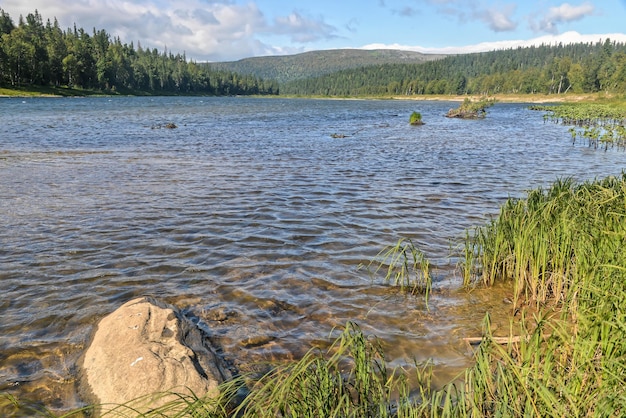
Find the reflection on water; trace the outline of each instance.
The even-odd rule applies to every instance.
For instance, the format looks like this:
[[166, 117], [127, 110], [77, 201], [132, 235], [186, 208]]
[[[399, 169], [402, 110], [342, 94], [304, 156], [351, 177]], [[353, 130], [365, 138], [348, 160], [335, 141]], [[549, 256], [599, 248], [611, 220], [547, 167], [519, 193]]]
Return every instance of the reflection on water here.
[[[343, 101], [219, 98], [92, 98], [88, 99], [0, 99], [0, 217], [3, 226], [0, 230], [0, 390], [44, 401], [51, 408], [64, 409], [81, 404], [74, 391], [75, 365], [97, 320], [134, 296], [152, 295], [189, 310], [202, 319], [227, 356], [245, 371], [260, 362], [299, 358], [311, 345], [324, 346], [335, 329], [350, 320], [383, 340], [391, 365], [407, 366], [433, 359], [440, 384], [451, 379], [472, 360], [460, 338], [478, 334], [485, 311], [506, 310], [499, 292], [459, 292], [454, 251], [466, 228], [483, 223], [505, 199], [567, 175], [582, 179], [621, 173], [623, 154], [571, 146], [564, 127], [542, 123], [542, 116], [521, 105], [497, 104], [483, 121], [450, 120], [443, 116], [452, 103], [385, 101]], [[399, 294], [360, 268], [386, 246], [395, 244], [400, 237], [411, 238], [429, 257], [436, 270], [437, 289], [427, 309], [420, 298]], [[426, 126], [412, 127], [407, 122], [413, 109], [422, 113]], [[172, 121], [178, 129], [151, 129]]]

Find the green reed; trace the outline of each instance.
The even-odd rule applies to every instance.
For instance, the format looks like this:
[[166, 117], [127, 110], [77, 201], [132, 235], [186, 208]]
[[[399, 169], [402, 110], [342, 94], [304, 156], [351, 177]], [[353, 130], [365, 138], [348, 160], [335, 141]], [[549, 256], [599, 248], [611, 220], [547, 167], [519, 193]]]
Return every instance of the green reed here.
[[622, 148], [626, 148], [626, 107], [622, 104], [594, 103], [580, 103], [578, 104], [563, 104], [554, 106], [538, 105], [531, 106], [530, 109], [547, 112], [544, 116], [544, 120], [571, 126], [569, 130], [574, 144], [577, 140], [587, 140], [589, 146], [596, 148], [602, 147], [606, 150], [610, 147], [616, 146]]
[[[466, 372], [464, 390], [457, 393], [457, 417], [472, 410], [471, 416], [618, 416], [626, 413], [626, 276], [626, 174], [576, 185], [571, 179], [559, 180], [546, 190], [538, 189], [529, 192], [526, 199], [511, 199], [503, 206], [498, 218], [468, 236], [466, 249], [476, 261], [466, 265], [466, 277], [471, 277], [470, 283], [490, 285], [501, 280], [513, 283], [517, 304], [523, 306], [532, 305], [536, 313], [534, 329], [526, 328], [524, 320], [516, 331], [516, 342], [502, 346], [492, 342], [489, 330], [477, 353], [475, 366]], [[548, 317], [546, 306], [561, 313], [555, 317]]]
[[393, 416], [399, 402], [407, 402], [408, 392], [404, 377], [388, 372], [381, 347], [376, 339], [368, 339], [356, 324], [348, 323], [340, 336], [326, 352], [315, 349], [308, 352], [300, 361], [276, 368], [255, 382], [251, 393], [233, 412], [234, 416], [267, 417], [385, 417]]
[[[554, 319], [537, 313], [535, 328], [530, 329], [521, 324], [515, 331], [516, 340], [504, 345], [494, 343], [489, 331], [485, 331], [485, 339], [478, 349], [475, 365], [466, 371], [462, 389], [448, 387], [443, 390], [444, 395], [453, 393], [456, 403], [439, 416], [472, 416], [476, 417], [509, 416], [557, 417], [570, 416], [622, 416], [626, 410], [626, 365], [624, 361], [626, 354], [626, 324], [624, 309], [626, 294], [624, 287], [626, 276], [621, 271], [619, 286], [602, 291], [596, 286], [583, 286], [578, 288], [580, 302], [575, 320], [565, 315]], [[610, 267], [605, 273], [611, 276]]]
[[490, 286], [497, 280], [513, 281], [515, 298], [539, 304], [545, 303], [549, 300], [559, 303], [567, 297], [576, 297], [568, 292], [574, 281], [593, 274], [597, 264], [613, 261], [616, 247], [621, 244], [604, 235], [604, 231], [622, 232], [626, 223], [626, 175], [619, 178], [611, 178], [577, 185], [570, 179], [557, 180], [548, 190], [538, 189], [530, 191], [525, 199], [510, 199], [502, 206], [499, 216], [487, 225], [476, 229], [466, 243], [466, 253], [473, 262], [465, 264], [464, 276], [466, 285], [476, 281]]
[[374, 277], [381, 271], [385, 273], [384, 281], [397, 287], [401, 290], [413, 294], [419, 294], [423, 295], [427, 303], [432, 287], [432, 279], [430, 269], [430, 262], [423, 252], [409, 239], [402, 238], [394, 245], [384, 249], [368, 264], [367, 268]]

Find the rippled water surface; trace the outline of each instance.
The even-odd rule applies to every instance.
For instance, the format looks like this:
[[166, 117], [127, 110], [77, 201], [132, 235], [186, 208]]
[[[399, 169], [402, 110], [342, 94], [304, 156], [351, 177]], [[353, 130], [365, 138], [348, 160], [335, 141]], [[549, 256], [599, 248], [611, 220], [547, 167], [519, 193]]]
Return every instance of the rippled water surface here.
[[[0, 390], [43, 401], [49, 407], [63, 410], [82, 404], [75, 392], [75, 365], [99, 319], [134, 296], [153, 295], [192, 312], [204, 321], [227, 357], [243, 370], [261, 361], [296, 359], [312, 345], [324, 345], [333, 329], [351, 320], [382, 339], [392, 365], [408, 365], [430, 359], [440, 368], [437, 377], [444, 383], [472, 361], [460, 338], [479, 333], [484, 311], [502, 309], [501, 298], [479, 292], [461, 293], [453, 252], [468, 227], [482, 224], [508, 196], [521, 197], [526, 189], [548, 185], [558, 177], [572, 176], [579, 180], [622, 173], [626, 154], [571, 145], [566, 127], [543, 123], [542, 115], [520, 104], [496, 104], [484, 121], [464, 121], [442, 117], [454, 103], [395, 101], [340, 101], [231, 98], [110, 98], [64, 99], [0, 99]], [[427, 254], [436, 270], [437, 290], [427, 309], [420, 297], [404, 296], [358, 267], [402, 237], [410, 238]], [[426, 126], [410, 127], [407, 119], [414, 109], [422, 113]], [[163, 128], [171, 121], [178, 129]]]

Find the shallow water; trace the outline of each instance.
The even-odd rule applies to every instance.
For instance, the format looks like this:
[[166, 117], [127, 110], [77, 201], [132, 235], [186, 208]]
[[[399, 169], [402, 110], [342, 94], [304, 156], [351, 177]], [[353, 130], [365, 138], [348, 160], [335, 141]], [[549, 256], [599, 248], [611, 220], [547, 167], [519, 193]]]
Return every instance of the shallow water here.
[[[465, 121], [442, 117], [455, 103], [438, 102], [305, 100], [230, 98], [41, 98], [33, 99], [0, 99], [0, 313], [0, 390], [41, 401], [52, 409], [65, 410], [82, 404], [75, 391], [75, 365], [99, 319], [133, 297], [149, 294], [198, 314], [228, 358], [245, 371], [260, 362], [296, 359], [312, 345], [324, 346], [335, 328], [355, 320], [366, 333], [381, 337], [391, 365], [407, 366], [432, 359], [439, 383], [448, 381], [471, 362], [471, 353], [460, 338], [478, 334], [485, 311], [505, 311], [500, 292], [460, 292], [454, 251], [468, 227], [484, 223], [509, 196], [521, 197], [526, 189], [549, 185], [555, 178], [572, 176], [579, 180], [622, 173], [625, 153], [571, 145], [566, 127], [544, 123], [541, 115], [520, 104], [496, 104], [485, 120]], [[402, 237], [412, 239], [426, 254], [435, 268], [437, 290], [427, 308], [421, 298], [402, 295], [360, 267]], [[422, 113], [426, 126], [411, 127], [407, 119], [414, 109]], [[179, 128], [164, 129], [170, 121]]]

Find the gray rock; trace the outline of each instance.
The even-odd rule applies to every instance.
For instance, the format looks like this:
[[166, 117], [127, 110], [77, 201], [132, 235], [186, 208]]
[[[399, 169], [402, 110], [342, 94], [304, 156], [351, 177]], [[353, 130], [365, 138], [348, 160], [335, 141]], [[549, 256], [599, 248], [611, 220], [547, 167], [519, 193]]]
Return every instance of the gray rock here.
[[174, 393], [189, 395], [193, 393], [198, 397], [219, 395], [218, 385], [233, 376], [208, 343], [206, 335], [177, 309], [147, 296], [129, 301], [100, 321], [91, 342], [82, 359], [81, 386], [89, 401], [102, 405], [104, 410], [123, 404], [143, 413], [178, 398]]

